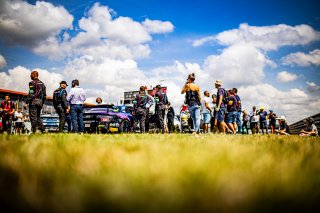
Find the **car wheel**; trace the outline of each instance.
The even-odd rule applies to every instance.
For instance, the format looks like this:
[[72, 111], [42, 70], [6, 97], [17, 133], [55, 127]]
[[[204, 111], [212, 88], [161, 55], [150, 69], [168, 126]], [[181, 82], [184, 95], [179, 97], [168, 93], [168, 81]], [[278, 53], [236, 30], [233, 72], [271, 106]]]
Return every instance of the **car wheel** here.
[[126, 120], [124, 120], [120, 123], [119, 128], [119, 133], [126, 133], [130, 132], [130, 121]]

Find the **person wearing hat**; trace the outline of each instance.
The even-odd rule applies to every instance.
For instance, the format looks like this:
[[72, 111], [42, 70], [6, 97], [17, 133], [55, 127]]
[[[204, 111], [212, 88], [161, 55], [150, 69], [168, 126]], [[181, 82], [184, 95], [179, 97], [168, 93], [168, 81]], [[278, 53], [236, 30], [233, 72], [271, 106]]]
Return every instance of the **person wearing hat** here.
[[193, 130], [194, 130], [193, 134], [199, 134], [200, 132], [200, 118], [201, 120], [200, 111], [201, 103], [202, 103], [200, 90], [199, 86], [194, 83], [195, 79], [195, 74], [193, 73], [188, 75], [187, 81], [182, 89], [181, 94], [186, 94], [185, 98], [185, 102], [188, 106], [188, 109], [191, 115], [191, 116], [193, 123]]
[[318, 130], [315, 124], [314, 123], [314, 119], [311, 117], [304, 120], [306, 126], [304, 130], [303, 128], [300, 133], [300, 136], [318, 136]]
[[281, 117], [277, 118], [279, 122], [279, 130], [274, 131], [278, 134], [283, 135], [290, 135], [290, 130], [288, 125], [287, 125], [285, 116], [279, 116]]
[[221, 87], [222, 85], [222, 81], [220, 80], [216, 80], [215, 82], [215, 86], [217, 90], [217, 94], [216, 99], [217, 97], [216, 106], [216, 119], [215, 126], [219, 125], [219, 129], [220, 133], [225, 133], [226, 131], [227, 126], [225, 120], [225, 115], [227, 111], [226, 110], [227, 102], [228, 95], [225, 89]]
[[267, 117], [268, 117], [271, 131], [271, 134], [274, 134], [275, 132], [276, 124], [276, 120], [277, 116], [273, 111], [271, 108], [269, 111], [270, 112]]
[[266, 130], [266, 134], [269, 134], [268, 133], [267, 117], [268, 113], [265, 111], [263, 106], [261, 106], [259, 112], [258, 111], [260, 125], [259, 126], [262, 131], [262, 134], [265, 134], [264, 131], [265, 130]]
[[165, 126], [164, 121], [166, 105], [168, 104], [168, 99], [166, 94], [162, 92], [162, 88], [161, 85], [157, 85], [156, 87], [155, 102], [155, 112], [157, 115], [158, 123], [160, 128], [163, 134], [164, 132], [165, 134]]
[[67, 98], [67, 93], [66, 89], [68, 85], [66, 81], [61, 81], [60, 83], [60, 87], [54, 91], [53, 96], [53, 105], [59, 117], [59, 132], [63, 132], [65, 126], [67, 113], [69, 113], [69, 110], [67, 101], [66, 96]]

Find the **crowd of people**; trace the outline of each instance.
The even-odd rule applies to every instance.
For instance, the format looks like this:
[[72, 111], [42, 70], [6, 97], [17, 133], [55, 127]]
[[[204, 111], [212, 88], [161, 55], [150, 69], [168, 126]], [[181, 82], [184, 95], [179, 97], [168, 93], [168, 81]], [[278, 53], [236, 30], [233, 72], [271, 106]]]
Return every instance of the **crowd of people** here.
[[[181, 94], [185, 94], [185, 100], [183, 107], [186, 107], [191, 116], [193, 134], [199, 135], [202, 128], [202, 133], [211, 133], [249, 134], [249, 129], [252, 134], [273, 134], [290, 135], [290, 130], [287, 124], [285, 116], [277, 116], [271, 108], [268, 113], [262, 105], [258, 110], [254, 105], [251, 112], [242, 109], [242, 103], [237, 88], [227, 89], [223, 88], [221, 79], [214, 82], [217, 94], [211, 94], [211, 100], [209, 91], [204, 91], [202, 98], [200, 88], [195, 82], [195, 74], [191, 73], [188, 77], [186, 82], [181, 91]], [[13, 124], [16, 133], [23, 133], [27, 128], [29, 132], [35, 133], [38, 129], [42, 132], [46, 132], [40, 117], [41, 110], [46, 99], [46, 86], [39, 78], [39, 73], [36, 71], [32, 71], [30, 76], [32, 81], [29, 84], [29, 91], [24, 108], [29, 108], [29, 113], [23, 114], [22, 108], [15, 109], [15, 105], [10, 99], [9, 95], [5, 95], [5, 101], [1, 102], [0, 112], [2, 120], [3, 130], [9, 132]], [[155, 96], [149, 95], [145, 86], [141, 86], [133, 102], [133, 109], [132, 114], [134, 118], [132, 131], [136, 132], [138, 128], [140, 133], [144, 133], [149, 131], [150, 108], [154, 105], [157, 125], [161, 133], [170, 133], [175, 131], [174, 122], [175, 112], [161, 86], [157, 84]], [[66, 122], [68, 122], [68, 130], [76, 133], [83, 133], [84, 129], [83, 114], [86, 97], [85, 90], [79, 86], [79, 81], [76, 79], [72, 81], [72, 88], [67, 92], [68, 85], [66, 81], [61, 81], [59, 87], [53, 92], [53, 106], [59, 117], [59, 132], [64, 132]], [[312, 118], [305, 119], [305, 127], [301, 132], [300, 136], [315, 136], [319, 134]], [[96, 100], [97, 105], [105, 104], [99, 96]]]

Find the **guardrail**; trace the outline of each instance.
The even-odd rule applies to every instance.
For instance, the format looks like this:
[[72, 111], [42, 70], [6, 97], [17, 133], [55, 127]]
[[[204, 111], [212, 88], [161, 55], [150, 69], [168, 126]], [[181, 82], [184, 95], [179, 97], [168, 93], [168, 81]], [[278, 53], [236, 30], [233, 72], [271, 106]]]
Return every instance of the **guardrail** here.
[[[305, 119], [302, 120], [290, 125], [289, 126], [291, 134], [299, 134], [300, 132], [304, 127], [304, 123], [303, 120]], [[312, 116], [309, 116], [313, 118], [318, 129], [318, 133], [320, 129], [320, 113]]]

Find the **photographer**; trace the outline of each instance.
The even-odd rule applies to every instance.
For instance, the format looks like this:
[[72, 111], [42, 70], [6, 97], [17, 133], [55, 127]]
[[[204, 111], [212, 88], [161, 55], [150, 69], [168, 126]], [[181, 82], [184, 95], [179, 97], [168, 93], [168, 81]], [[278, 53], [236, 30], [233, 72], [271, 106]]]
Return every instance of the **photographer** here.
[[12, 123], [13, 116], [15, 111], [15, 107], [14, 103], [10, 101], [10, 98], [8, 94], [6, 95], [5, 96], [5, 102], [4, 100], [1, 104], [2, 112], [2, 119], [3, 131], [8, 133], [9, 134], [11, 133]]
[[186, 98], [185, 102], [188, 106], [188, 109], [191, 115], [192, 121], [193, 119], [194, 134], [199, 134], [200, 132], [200, 118], [201, 120], [200, 113], [201, 100], [200, 93], [200, 88], [194, 83], [195, 79], [195, 74], [193, 73], [191, 74], [189, 74], [187, 81], [182, 89], [181, 94], [187, 93], [186, 94]]

